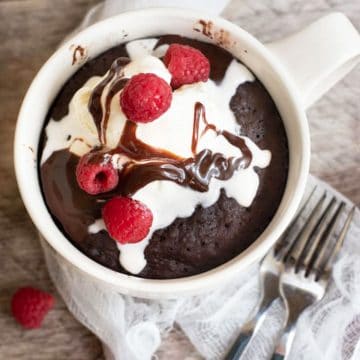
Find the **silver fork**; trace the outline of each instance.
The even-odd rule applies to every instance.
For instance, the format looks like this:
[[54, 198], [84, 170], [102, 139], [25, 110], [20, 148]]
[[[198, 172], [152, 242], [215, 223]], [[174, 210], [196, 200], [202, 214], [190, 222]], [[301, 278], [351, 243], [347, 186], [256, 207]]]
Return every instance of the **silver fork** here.
[[344, 202], [337, 204], [336, 199], [333, 197], [327, 206], [325, 211], [321, 212], [321, 207], [315, 211], [315, 214], [309, 218], [307, 231], [303, 232], [299, 240], [293, 244], [284, 255], [284, 269], [279, 280], [279, 289], [281, 298], [285, 305], [286, 313], [284, 325], [284, 332], [275, 348], [275, 352], [272, 356], [272, 360], [286, 360], [289, 354], [295, 334], [295, 325], [300, 314], [309, 306], [322, 299], [325, 293], [330, 279], [331, 269], [335, 259], [341, 248], [355, 211], [355, 206], [351, 209], [343, 226], [334, 244], [331, 244], [332, 236], [339, 222], [340, 216], [346, 206]]
[[[244, 325], [240, 334], [224, 360], [238, 360], [245, 350], [251, 338], [259, 329], [265, 317], [266, 311], [276, 298], [280, 297], [283, 298], [281, 291], [280, 280], [280, 274], [284, 271], [288, 272], [291, 263], [296, 267], [297, 273], [301, 264], [298, 260], [294, 264], [294, 259], [303, 259], [303, 254], [306, 249], [307, 252], [303, 264], [307, 268], [314, 263], [313, 257], [318, 251], [318, 247], [325, 235], [329, 239], [341, 212], [344, 207], [344, 203], [341, 203], [332, 218], [332, 223], [327, 226], [327, 221], [336, 202], [335, 197], [331, 200], [325, 211], [318, 222], [319, 215], [326, 197], [326, 192], [321, 196], [301, 230], [294, 240], [289, 241], [289, 234], [305, 209], [316, 189], [314, 188], [300, 210], [298, 214], [280, 239], [274, 249], [270, 251], [263, 261], [260, 268], [260, 285], [261, 291], [260, 300], [253, 313], [256, 314], [249, 322]], [[273, 359], [282, 359], [283, 349], [290, 349], [294, 333], [293, 326], [300, 311], [296, 316], [295, 311], [288, 312], [289, 307], [286, 307], [287, 311], [285, 324], [284, 325], [285, 331], [276, 349]], [[354, 209], [353, 209], [347, 220], [336, 244], [333, 250], [331, 258], [326, 266], [326, 274], [330, 271], [329, 267], [341, 247], [342, 242], [349, 226]], [[309, 243], [312, 238], [317, 228], [317, 234], [313, 242]], [[309, 272], [305, 270], [306, 275], [308, 278]], [[316, 281], [321, 280], [316, 277]], [[320, 283], [324, 283], [323, 279]]]
[[280, 274], [283, 268], [282, 255], [292, 244], [288, 242], [288, 236], [292, 228], [301, 216], [317, 188], [315, 187], [305, 201], [287, 229], [278, 241], [276, 246], [266, 255], [262, 261], [259, 272], [260, 278], [260, 295], [259, 300], [253, 311], [249, 321], [242, 327], [241, 331], [224, 360], [238, 360], [245, 350], [250, 340], [260, 327], [265, 317], [265, 314], [267, 310], [273, 302], [275, 300], [280, 297], [279, 288], [279, 280]]

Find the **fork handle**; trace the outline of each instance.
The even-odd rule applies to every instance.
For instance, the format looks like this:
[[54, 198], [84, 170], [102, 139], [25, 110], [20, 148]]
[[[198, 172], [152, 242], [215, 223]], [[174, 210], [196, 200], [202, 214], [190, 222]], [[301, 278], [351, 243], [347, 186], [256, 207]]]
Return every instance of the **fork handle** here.
[[242, 330], [235, 341], [230, 350], [224, 359], [225, 360], [239, 360], [241, 356], [244, 352], [248, 344], [256, 331], [261, 325], [264, 319], [266, 310], [267, 310], [269, 303], [264, 301], [259, 307], [257, 311], [256, 316], [246, 323], [242, 328]]
[[286, 360], [290, 351], [295, 335], [295, 326], [293, 326], [289, 325], [284, 331], [280, 339], [277, 344], [274, 352], [271, 358], [271, 360]]
[[286, 359], [284, 357], [284, 355], [278, 354], [273, 354], [272, 359], [270, 360], [282, 360]]
[[247, 346], [254, 334], [263, 322], [266, 315], [266, 311], [272, 303], [276, 297], [270, 296], [266, 296], [262, 295], [260, 302], [253, 312], [257, 314], [243, 326], [241, 331], [230, 350], [224, 358], [224, 360], [239, 360], [241, 356], [244, 352]]
[[232, 347], [224, 359], [225, 360], [239, 360], [241, 356], [248, 344], [253, 334], [254, 329], [251, 329], [253, 330], [244, 333], [240, 333], [240, 334], [234, 343]]

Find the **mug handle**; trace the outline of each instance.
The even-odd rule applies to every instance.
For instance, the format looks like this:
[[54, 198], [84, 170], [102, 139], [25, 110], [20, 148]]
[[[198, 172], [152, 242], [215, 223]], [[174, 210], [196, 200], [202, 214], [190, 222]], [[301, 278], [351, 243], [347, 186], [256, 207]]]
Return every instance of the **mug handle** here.
[[360, 36], [358, 32], [347, 17], [341, 13], [332, 13], [323, 17], [309, 25], [305, 28], [281, 40], [270, 43], [266, 45], [271, 51], [282, 63], [297, 87], [300, 98], [305, 110], [315, 102], [337, 82], [343, 78], [347, 73], [351, 71], [360, 60]]

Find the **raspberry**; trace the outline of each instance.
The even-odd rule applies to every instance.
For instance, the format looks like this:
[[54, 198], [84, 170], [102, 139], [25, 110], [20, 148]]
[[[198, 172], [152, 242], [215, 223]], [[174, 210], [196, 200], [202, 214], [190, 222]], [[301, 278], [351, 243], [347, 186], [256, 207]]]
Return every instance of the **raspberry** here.
[[54, 297], [47, 293], [37, 289], [30, 287], [23, 287], [18, 290], [12, 297], [11, 305], [12, 313], [17, 322], [23, 326], [28, 329], [39, 328], [41, 325], [43, 320], [49, 311], [54, 305]]
[[100, 159], [97, 153], [89, 153], [81, 157], [76, 168], [76, 177], [78, 184], [82, 190], [92, 195], [94, 195], [112, 190], [117, 186], [119, 178], [117, 169], [114, 168], [111, 163], [111, 157], [101, 156]]
[[126, 85], [120, 95], [120, 104], [123, 111], [129, 120], [136, 122], [146, 123], [154, 120], [167, 111], [170, 106], [172, 98], [172, 89], [166, 81], [154, 74], [148, 73], [140, 73], [140, 74], [133, 76]]
[[208, 80], [210, 72], [210, 65], [209, 61], [205, 56], [205, 55], [195, 48], [189, 46], [177, 44], [171, 44], [168, 49], [164, 57], [164, 62], [172, 76], [171, 85], [175, 89], [185, 84], [190, 84], [201, 81], [204, 82]]
[[122, 244], [131, 243], [136, 243], [144, 239], [149, 232], [153, 219], [152, 213], [142, 202], [126, 197], [114, 197], [105, 204], [102, 211], [102, 216], [110, 236], [115, 240]]

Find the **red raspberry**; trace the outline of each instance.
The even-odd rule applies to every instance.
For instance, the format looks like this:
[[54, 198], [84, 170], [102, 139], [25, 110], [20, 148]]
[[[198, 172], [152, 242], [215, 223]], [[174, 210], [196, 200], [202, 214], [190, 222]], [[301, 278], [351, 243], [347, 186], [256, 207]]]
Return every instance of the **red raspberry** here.
[[102, 211], [102, 216], [110, 236], [115, 240], [122, 244], [131, 243], [137, 243], [146, 237], [152, 224], [153, 218], [152, 212], [141, 202], [127, 197], [114, 197], [105, 204]]
[[114, 168], [111, 163], [111, 157], [101, 156], [100, 157], [95, 153], [89, 153], [81, 157], [76, 168], [76, 176], [78, 184], [82, 190], [92, 195], [94, 195], [112, 190], [117, 186], [119, 178], [117, 169]]
[[43, 320], [49, 311], [54, 305], [54, 297], [46, 292], [30, 287], [23, 287], [18, 290], [12, 297], [11, 305], [12, 313], [17, 322], [23, 326], [28, 329], [39, 328], [41, 325]]
[[177, 44], [171, 44], [168, 49], [164, 57], [164, 62], [172, 76], [171, 85], [175, 89], [185, 84], [190, 84], [201, 81], [205, 82], [208, 80], [210, 72], [210, 63], [206, 56], [198, 50], [189, 46]]
[[146, 123], [154, 120], [167, 111], [170, 106], [172, 98], [172, 89], [166, 81], [154, 74], [148, 73], [140, 73], [140, 74], [133, 76], [126, 85], [120, 95], [120, 104], [123, 111], [129, 120], [136, 122]]

